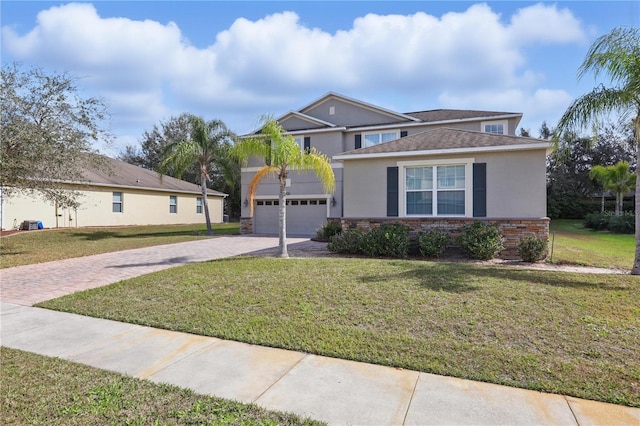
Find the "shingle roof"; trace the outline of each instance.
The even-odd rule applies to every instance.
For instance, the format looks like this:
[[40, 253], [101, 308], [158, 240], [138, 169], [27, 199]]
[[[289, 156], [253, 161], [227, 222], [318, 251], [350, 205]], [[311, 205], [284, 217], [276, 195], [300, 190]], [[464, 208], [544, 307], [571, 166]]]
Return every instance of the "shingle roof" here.
[[435, 122], [476, 118], [504, 116], [520, 116], [521, 113], [488, 111], [470, 110], [436, 109], [438, 110], [432, 110], [416, 112], [410, 112], [405, 114], [419, 119], [424, 122]]
[[[171, 191], [187, 193], [201, 193], [201, 186], [168, 176], [161, 177], [159, 173], [115, 159], [107, 157], [100, 157], [106, 161], [106, 167], [97, 168], [91, 167], [85, 168], [82, 173], [83, 177], [83, 183], [95, 184], [95, 185], [157, 190], [164, 191]], [[209, 189], [207, 194], [219, 196], [226, 196], [226, 194]]]
[[345, 152], [337, 156], [375, 154], [380, 154], [423, 151], [448, 150], [470, 148], [480, 148], [536, 145], [531, 148], [540, 148], [539, 144], [549, 144], [546, 140], [506, 135], [500, 135], [475, 131], [447, 128], [437, 128], [373, 146]]

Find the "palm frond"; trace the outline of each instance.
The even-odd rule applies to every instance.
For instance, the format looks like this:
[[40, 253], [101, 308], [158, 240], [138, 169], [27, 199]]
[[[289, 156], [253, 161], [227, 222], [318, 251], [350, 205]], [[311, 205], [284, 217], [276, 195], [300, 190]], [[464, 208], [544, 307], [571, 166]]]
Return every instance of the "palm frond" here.
[[272, 177], [277, 176], [280, 170], [278, 167], [270, 166], [265, 166], [258, 170], [258, 171], [252, 179], [248, 187], [248, 192], [251, 216], [253, 216], [254, 205], [253, 201], [254, 201], [256, 191], [258, 185], [263, 178], [267, 176]]
[[615, 112], [623, 114], [629, 111], [634, 105], [633, 98], [627, 91], [599, 86], [588, 93], [576, 99], [572, 103], [567, 109], [556, 126], [556, 130], [559, 134], [577, 129], [586, 127], [593, 123], [593, 121], [610, 113]]

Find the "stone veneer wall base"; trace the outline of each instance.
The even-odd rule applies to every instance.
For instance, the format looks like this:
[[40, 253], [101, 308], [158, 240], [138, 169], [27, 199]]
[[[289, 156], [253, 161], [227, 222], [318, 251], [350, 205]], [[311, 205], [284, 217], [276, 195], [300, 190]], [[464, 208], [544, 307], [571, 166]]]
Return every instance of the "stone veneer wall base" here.
[[477, 221], [485, 222], [497, 225], [503, 237], [504, 249], [496, 257], [503, 259], [520, 259], [517, 247], [519, 240], [526, 236], [534, 236], [548, 241], [550, 218], [542, 218], [331, 218], [327, 221], [339, 223], [343, 230], [356, 228], [366, 232], [385, 223], [401, 223], [410, 227], [413, 237], [419, 232], [435, 229], [447, 232], [454, 238], [460, 235], [462, 226]]

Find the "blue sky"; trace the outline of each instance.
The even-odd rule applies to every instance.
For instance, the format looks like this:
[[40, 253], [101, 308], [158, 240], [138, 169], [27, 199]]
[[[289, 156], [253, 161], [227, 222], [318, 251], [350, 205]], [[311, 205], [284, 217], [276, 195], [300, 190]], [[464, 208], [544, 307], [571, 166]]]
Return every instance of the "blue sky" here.
[[78, 77], [82, 95], [104, 97], [112, 114], [110, 126], [115, 138], [111, 146], [97, 146], [99, 150], [115, 157], [127, 144], [137, 145], [144, 130], [183, 111], [222, 120], [234, 131], [241, 134], [253, 130], [262, 114], [280, 115], [301, 107], [331, 91], [402, 113], [441, 108], [480, 109], [524, 113], [521, 126], [530, 129], [535, 137], [542, 121], [553, 125], [572, 100], [600, 83], [589, 76], [578, 82], [575, 74], [591, 42], [616, 26], [640, 26], [640, 3], [636, 1], [497, 2], [377, 1], [105, 1], [83, 2], [1, 1], [0, 6], [2, 33], [2, 64], [18, 62], [26, 67], [35, 66], [58, 71], [67, 71]]

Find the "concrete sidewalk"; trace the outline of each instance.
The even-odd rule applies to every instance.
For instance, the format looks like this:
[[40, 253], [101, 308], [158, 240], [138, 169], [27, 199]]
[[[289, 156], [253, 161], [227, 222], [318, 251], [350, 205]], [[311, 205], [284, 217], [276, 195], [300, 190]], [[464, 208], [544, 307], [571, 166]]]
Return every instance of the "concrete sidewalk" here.
[[[118, 252], [23, 267], [0, 270], [0, 345], [65, 359], [158, 382], [164, 382], [191, 389], [199, 393], [258, 404], [266, 408], [290, 412], [336, 424], [397, 425], [455, 424], [564, 425], [640, 425], [640, 410], [627, 407], [381, 366], [330, 358], [105, 320], [31, 307], [33, 303], [181, 264], [203, 261], [252, 252], [274, 252], [278, 238], [234, 237], [217, 237], [199, 241]], [[296, 246], [311, 251], [319, 244], [305, 239], [291, 239], [290, 254], [295, 255]]]
[[411, 371], [294, 352], [187, 334], [17, 305], [1, 303], [1, 345], [8, 347], [60, 358], [157, 382], [165, 382], [206, 394], [246, 402], [252, 402], [269, 409], [292, 412], [334, 424], [385, 425], [434, 425], [457, 424], [482, 425], [640, 425], [640, 410], [621, 406]]

